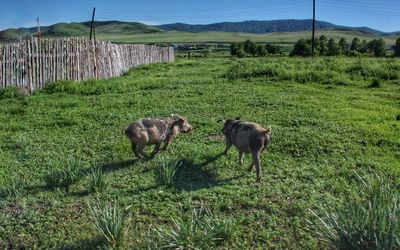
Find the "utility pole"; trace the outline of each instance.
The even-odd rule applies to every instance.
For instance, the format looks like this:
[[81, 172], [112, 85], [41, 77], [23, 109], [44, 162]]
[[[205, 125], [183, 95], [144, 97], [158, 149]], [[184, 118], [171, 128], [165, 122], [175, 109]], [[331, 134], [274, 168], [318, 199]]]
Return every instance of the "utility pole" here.
[[313, 0], [313, 23], [312, 27], [313, 25], [312, 30], [312, 57], [314, 57], [315, 41], [315, 0]]
[[93, 32], [93, 36], [94, 40], [96, 40], [95, 33], [95, 27], [94, 23], [95, 11], [96, 10], [95, 7], [93, 9], [92, 18], [90, 30], [90, 41], [92, 38], [92, 34]]
[[39, 17], [37, 17], [37, 36], [39, 39], [41, 35], [40, 26]]

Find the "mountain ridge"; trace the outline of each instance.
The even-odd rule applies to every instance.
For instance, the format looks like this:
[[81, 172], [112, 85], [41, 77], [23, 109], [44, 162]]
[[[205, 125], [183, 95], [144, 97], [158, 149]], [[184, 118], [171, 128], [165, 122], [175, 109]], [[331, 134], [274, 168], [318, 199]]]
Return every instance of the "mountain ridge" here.
[[[238, 22], [224, 22], [208, 24], [195, 24], [177, 23], [165, 24], [157, 26], [165, 30], [173, 30], [191, 32], [195, 33], [200, 32], [214, 31], [235, 32], [239, 32], [260, 34], [278, 32], [294, 32], [312, 30], [312, 19], [282, 19], [280, 20], [271, 20], [267, 21], [257, 20], [249, 20]], [[352, 30], [358, 30], [375, 34], [384, 34], [388, 33], [367, 27], [354, 27], [338, 25], [329, 22], [316, 20], [316, 30], [325, 29], [331, 29], [336, 28]]]
[[[307, 31], [312, 29], [312, 19], [283, 19], [281, 20], [272, 20], [266, 21], [252, 20], [237, 22], [225, 22], [206, 24], [197, 24], [175, 23], [159, 25], [148, 25], [137, 22], [128, 22], [115, 20], [105, 21], [95, 21], [96, 34], [115, 35], [147, 34], [169, 32], [169, 31], [197, 33], [204, 32], [238, 32], [258, 34], [264, 34], [278, 32], [292, 32]], [[90, 31], [90, 21], [84, 22], [74, 22], [68, 23], [62, 22], [47, 26], [41, 26], [41, 32], [43, 36], [54, 37], [77, 36], [88, 36]], [[316, 30], [333, 29], [339, 29], [359, 31], [377, 35], [395, 35], [400, 34], [400, 31], [394, 32], [384, 32], [366, 27], [353, 27], [337, 25], [329, 22], [321, 21], [316, 21]], [[0, 41], [7, 42], [17, 41], [21, 38], [25, 38], [36, 34], [36, 27], [27, 28], [7, 29], [0, 32]]]

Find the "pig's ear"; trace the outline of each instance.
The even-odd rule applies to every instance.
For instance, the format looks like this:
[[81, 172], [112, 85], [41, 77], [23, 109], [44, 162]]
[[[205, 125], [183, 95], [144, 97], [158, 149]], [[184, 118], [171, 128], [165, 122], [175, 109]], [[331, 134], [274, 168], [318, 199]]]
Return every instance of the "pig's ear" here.
[[236, 117], [235, 120], [240, 120], [240, 117]]
[[269, 126], [266, 130], [267, 135], [268, 134], [271, 134], [272, 132], [272, 128], [270, 127]]

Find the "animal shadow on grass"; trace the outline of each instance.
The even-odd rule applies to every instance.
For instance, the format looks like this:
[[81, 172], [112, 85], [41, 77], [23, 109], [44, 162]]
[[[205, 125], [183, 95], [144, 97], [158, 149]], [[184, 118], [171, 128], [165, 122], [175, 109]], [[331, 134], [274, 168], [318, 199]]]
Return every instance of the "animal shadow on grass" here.
[[[218, 177], [216, 173], [205, 168], [208, 164], [214, 162], [224, 154], [220, 153], [213, 156], [206, 157], [206, 159], [200, 163], [196, 163], [191, 159], [186, 158], [178, 160], [182, 163], [175, 175], [175, 178], [171, 186], [176, 191], [180, 192], [185, 191], [192, 191], [204, 188], [209, 188], [215, 186], [223, 185], [231, 181], [240, 177], [240, 176], [228, 179], [218, 180]], [[135, 190], [129, 191], [130, 194], [138, 194], [159, 188], [163, 184], [157, 183], [156, 184], [144, 187], [141, 187]], [[155, 178], [157, 181], [157, 172], [155, 172]]]
[[132, 159], [134, 160], [129, 160], [114, 162], [105, 164], [98, 166], [105, 172], [111, 172], [119, 170], [127, 167], [132, 166], [138, 163], [140, 161], [137, 159]]
[[195, 163], [192, 159], [182, 159], [182, 166], [178, 170], [176, 174], [176, 178], [172, 186], [179, 191], [192, 191], [205, 188], [211, 188], [211, 187], [224, 185], [242, 176], [237, 176], [227, 179], [219, 180], [217, 173], [206, 168], [207, 165], [215, 161], [221, 157], [224, 153], [220, 153], [213, 156], [209, 156], [203, 161], [199, 163]]
[[[131, 166], [135, 165], [139, 160], [135, 159], [133, 160], [128, 160], [115, 162], [103, 164], [98, 165], [98, 169], [99, 168], [105, 173], [107, 173], [115, 171]], [[90, 194], [88, 190], [79, 190], [81, 191], [70, 192], [69, 195], [73, 196], [82, 197], [87, 195]], [[82, 170], [81, 171], [82, 175], [85, 176], [92, 171], [93, 167], [89, 167], [91, 168], [86, 168]]]
[[[135, 165], [139, 160], [135, 159], [133, 160], [129, 160], [100, 164], [96, 167], [98, 167], [105, 173], [107, 173], [115, 171]], [[35, 184], [24, 188], [27, 190], [27, 194], [33, 194], [37, 193], [51, 189], [44, 184]], [[80, 191], [70, 192], [69, 195], [74, 196], [81, 197], [89, 194], [86, 190], [82, 190]], [[80, 178], [82, 178], [92, 171], [93, 167], [88, 167], [79, 170], [80, 174]]]

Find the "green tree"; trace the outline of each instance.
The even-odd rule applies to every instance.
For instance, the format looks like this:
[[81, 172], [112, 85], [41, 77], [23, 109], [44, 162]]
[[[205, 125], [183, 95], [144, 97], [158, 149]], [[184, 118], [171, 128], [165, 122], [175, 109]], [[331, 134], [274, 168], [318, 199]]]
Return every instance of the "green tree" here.
[[326, 36], [322, 35], [318, 40], [317, 45], [318, 51], [319, 49], [319, 54], [323, 56], [327, 55], [328, 51], [328, 47], [327, 44], [328, 40]]
[[373, 48], [373, 52], [375, 57], [384, 57], [386, 54], [385, 43], [383, 39], [381, 38], [380, 38], [376, 40], [375, 41]]
[[312, 41], [308, 41], [304, 39], [299, 39], [294, 46], [294, 47], [291, 53], [290, 52], [290, 56], [311, 56], [311, 47], [310, 42]]
[[246, 40], [244, 43], [244, 50], [245, 52], [254, 56], [257, 54], [257, 45], [253, 42], [249, 40]]
[[329, 39], [327, 46], [327, 55], [330, 56], [335, 56], [340, 54], [340, 49], [338, 45], [332, 37], [331, 39]]
[[365, 39], [363, 40], [362, 40], [359, 47], [359, 51], [360, 53], [364, 53], [371, 52], [371, 48], [373, 48], [374, 39], [372, 42], [373, 43], [369, 42], [368, 43]]
[[280, 54], [281, 52], [281, 47], [276, 45], [268, 44], [266, 44], [265, 47], [266, 51], [267, 49], [268, 54]]
[[238, 52], [241, 46], [241, 43], [233, 42], [235, 43], [231, 43], [230, 47], [230, 51], [232, 56], [237, 56], [238, 54]]
[[343, 54], [347, 55], [348, 54], [349, 46], [349, 45], [346, 39], [345, 38], [341, 38], [339, 41], [338, 45], [340, 49], [340, 53]]
[[358, 51], [356, 52], [360, 51], [360, 39], [356, 37], [352, 40], [352, 42], [350, 48], [351, 51]]
[[268, 53], [268, 52], [265, 48], [265, 47], [261, 45], [257, 45], [256, 48], [256, 55], [259, 57], [263, 57], [267, 55]]
[[396, 41], [396, 42], [393, 48], [394, 50], [394, 56], [399, 57], [400, 57], [400, 36]]
[[242, 58], [244, 58], [246, 55], [246, 53], [245, 53], [243, 48], [241, 47], [237, 52], [237, 57]]

